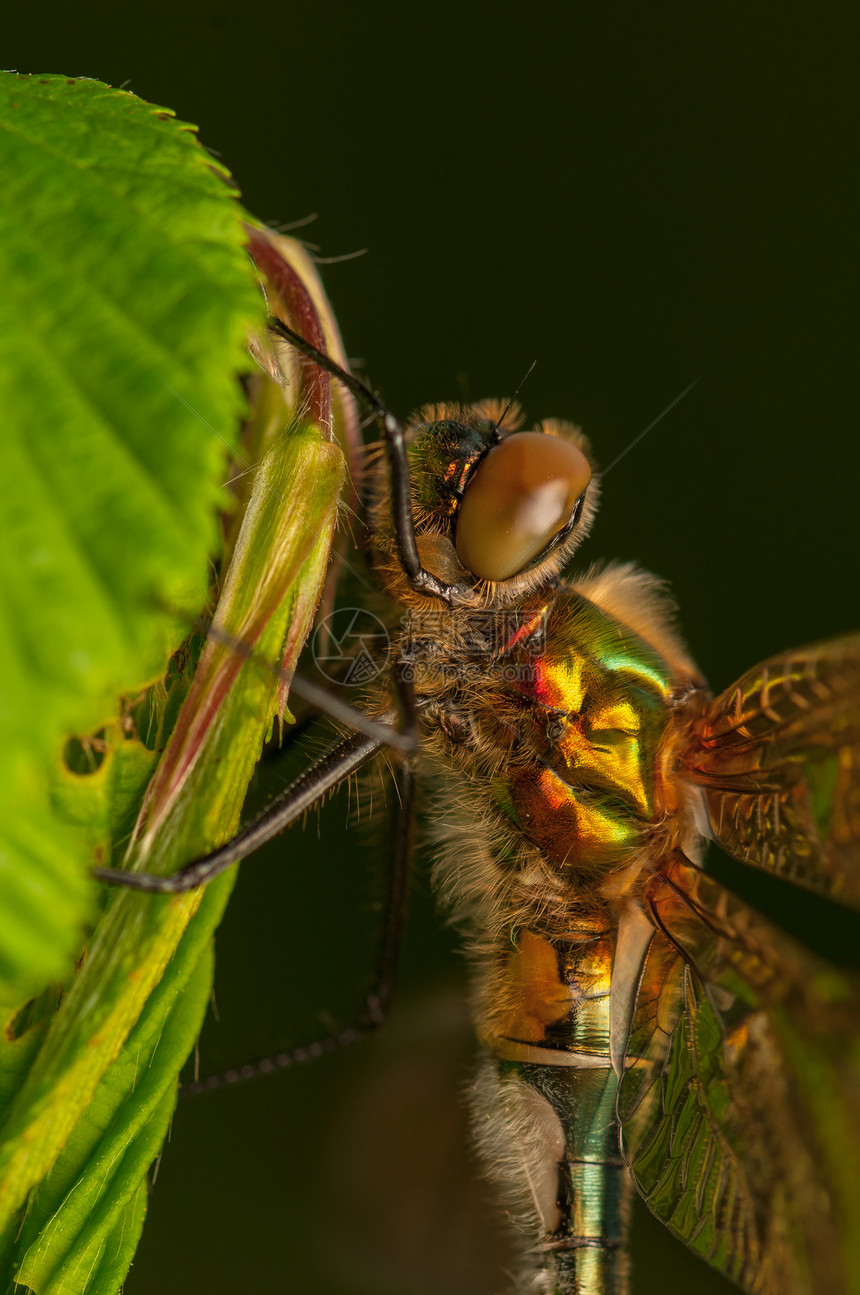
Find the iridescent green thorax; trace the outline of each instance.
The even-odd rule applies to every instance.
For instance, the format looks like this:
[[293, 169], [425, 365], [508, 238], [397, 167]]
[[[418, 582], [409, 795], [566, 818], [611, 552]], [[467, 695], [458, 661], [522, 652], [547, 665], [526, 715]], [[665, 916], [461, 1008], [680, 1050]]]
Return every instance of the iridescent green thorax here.
[[645, 826], [661, 811], [658, 753], [670, 719], [669, 701], [675, 685], [669, 666], [640, 637], [570, 590], [547, 607], [544, 633], [513, 642], [506, 658], [512, 667], [508, 693], [516, 695], [518, 745], [534, 752], [534, 759], [511, 766], [504, 809], [555, 864], [603, 872], [625, 861]]

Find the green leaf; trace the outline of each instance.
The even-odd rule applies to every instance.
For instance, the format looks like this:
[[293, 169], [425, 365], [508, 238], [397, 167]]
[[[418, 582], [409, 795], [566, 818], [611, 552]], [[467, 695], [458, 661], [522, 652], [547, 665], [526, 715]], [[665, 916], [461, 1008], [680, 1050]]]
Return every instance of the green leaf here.
[[[101, 861], [168, 872], [233, 835], [263, 737], [278, 712], [322, 590], [345, 470], [330, 424], [357, 426], [349, 400], [332, 400], [329, 377], [307, 366], [285, 374], [262, 331], [263, 302], [244, 243], [249, 233], [224, 174], [171, 115], [94, 82], [0, 76], [0, 168], [13, 179], [4, 188], [0, 265], [11, 290], [0, 304], [0, 395], [10, 419], [0, 445], [4, 546], [0, 611], [0, 741], [18, 757], [0, 812], [9, 832], [0, 854], [0, 1286], [45, 1295], [113, 1295], [127, 1271], [146, 1208], [145, 1173], [164, 1137], [175, 1098], [176, 1077], [203, 1019], [211, 980], [211, 938], [232, 885], [232, 872], [203, 890], [174, 897], [112, 891], [75, 975], [68, 974], [90, 915], [88, 868]], [[320, 285], [290, 243], [254, 229], [251, 242], [278, 272], [277, 301], [288, 319], [295, 309], [331, 354], [343, 355]], [[229, 563], [212, 634], [176, 649], [207, 601], [219, 510], [241, 508], [228, 539]], [[253, 418], [238, 446], [239, 385], [249, 332], [269, 376], [256, 378]], [[243, 468], [242, 491], [228, 498], [222, 487], [230, 445]]]
[[117, 1063], [109, 1070], [94, 1102], [76, 1126], [62, 1154], [31, 1199], [14, 1251], [24, 1255], [15, 1279], [45, 1295], [61, 1295], [81, 1289], [113, 1295], [123, 1280], [143, 1225], [147, 1203], [143, 1175], [161, 1147], [176, 1101], [174, 1055], [191, 1050], [208, 1002], [212, 972], [212, 952], [208, 934], [226, 896], [222, 890], [221, 901], [205, 921], [193, 923], [186, 932], [178, 954], [148, 1002]]
[[0, 1000], [14, 1003], [68, 972], [93, 909], [89, 840], [51, 814], [50, 787], [67, 736], [92, 732], [116, 716], [116, 698], [157, 678], [206, 599], [209, 556], [217, 544], [216, 511], [225, 501], [221, 484], [243, 404], [235, 375], [247, 366], [246, 335], [264, 312], [244, 246], [243, 215], [225, 172], [200, 146], [192, 130], [165, 111], [94, 81], [0, 75], [0, 280], [0, 405], [4, 412], [0, 449], [0, 522], [4, 539], [0, 560], [0, 748], [8, 755], [0, 795]]
[[[202, 1022], [207, 997], [183, 996], [221, 913], [235, 869], [203, 890], [172, 897], [120, 890], [97, 930], [87, 957], [50, 1027], [36, 1026], [39, 1046], [0, 1129], [0, 1250], [7, 1280], [24, 1282], [41, 1295], [99, 1295], [131, 1256], [127, 1248], [113, 1249], [122, 1226], [114, 1204], [127, 1211], [141, 1207], [136, 1188], [163, 1135], [168, 1091]], [[140, 839], [139, 861], [152, 871], [170, 871], [233, 834], [264, 732], [278, 706], [278, 678], [262, 662], [279, 659], [285, 637], [292, 647], [288, 667], [292, 668], [313, 615], [325, 571], [344, 468], [340, 451], [301, 424], [284, 430], [255, 474], [254, 488], [222, 596], [218, 633], [210, 638], [147, 796], [147, 830]], [[147, 1048], [161, 1035], [157, 1062], [143, 1079]], [[236, 654], [235, 641], [240, 634], [257, 648], [253, 656]], [[104, 1170], [117, 1163], [116, 1180]], [[171, 1006], [183, 1019], [167, 1017]]]

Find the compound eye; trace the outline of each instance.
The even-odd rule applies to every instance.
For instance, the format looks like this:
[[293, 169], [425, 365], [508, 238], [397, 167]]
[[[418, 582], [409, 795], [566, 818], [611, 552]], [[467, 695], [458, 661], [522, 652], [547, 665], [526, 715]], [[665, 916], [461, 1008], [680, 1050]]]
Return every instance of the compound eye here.
[[591, 479], [591, 469], [582, 451], [558, 436], [537, 432], [525, 432], [509, 435], [484, 456], [468, 482], [458, 512], [455, 541], [458, 556], [464, 567], [482, 580], [502, 581], [517, 575], [548, 548], [554, 536], [568, 524], [575, 505]]

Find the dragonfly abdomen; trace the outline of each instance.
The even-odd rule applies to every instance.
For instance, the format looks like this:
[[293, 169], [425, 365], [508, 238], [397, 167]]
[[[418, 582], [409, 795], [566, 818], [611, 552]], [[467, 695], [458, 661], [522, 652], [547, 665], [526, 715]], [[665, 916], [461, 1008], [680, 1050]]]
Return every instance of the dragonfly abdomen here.
[[493, 1174], [500, 1182], [511, 1212], [532, 1239], [522, 1289], [564, 1295], [625, 1295], [629, 1285], [625, 1246], [631, 1187], [628, 1171], [620, 1155], [615, 1113], [618, 1078], [610, 1057], [610, 982], [616, 934], [601, 913], [589, 918], [581, 916], [567, 938], [549, 937], [530, 930], [519, 931], [512, 942], [500, 943], [498, 959], [489, 974], [494, 994], [509, 1006], [506, 1020], [495, 1014], [495, 1029], [484, 1038], [494, 1057], [480, 1081], [478, 1097], [482, 1149], [494, 1159]]

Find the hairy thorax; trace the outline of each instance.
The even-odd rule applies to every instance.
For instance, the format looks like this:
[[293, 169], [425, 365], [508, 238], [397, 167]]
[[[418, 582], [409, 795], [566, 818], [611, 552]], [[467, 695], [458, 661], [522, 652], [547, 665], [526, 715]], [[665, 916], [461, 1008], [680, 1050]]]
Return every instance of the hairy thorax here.
[[[469, 778], [471, 808], [479, 818], [509, 824], [536, 849], [546, 873], [555, 874], [565, 889], [607, 881], [606, 894], [613, 894], [612, 875], [625, 871], [658, 836], [664, 848], [691, 831], [690, 807], [677, 800], [676, 736], [706, 696], [699, 676], [665, 624], [665, 612], [643, 574], [617, 568], [550, 594], [523, 599], [515, 608], [421, 612], [406, 617], [400, 654], [412, 677], [430, 751], [438, 757], [433, 779], [446, 781], [441, 764]], [[611, 611], [613, 601], [640, 623], [634, 627]]]

